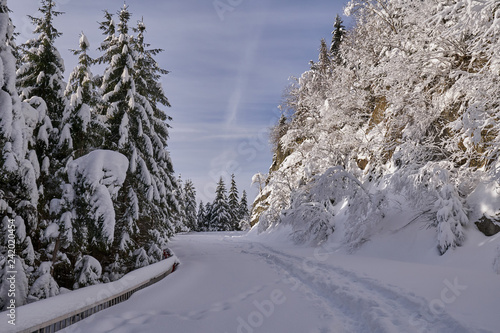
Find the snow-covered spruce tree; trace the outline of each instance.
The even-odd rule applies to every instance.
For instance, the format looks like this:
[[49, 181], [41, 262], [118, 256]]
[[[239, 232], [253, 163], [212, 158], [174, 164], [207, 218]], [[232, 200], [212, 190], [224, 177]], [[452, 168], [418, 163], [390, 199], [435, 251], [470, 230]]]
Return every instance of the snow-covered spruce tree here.
[[228, 196], [228, 205], [231, 218], [230, 226], [231, 224], [230, 230], [239, 230], [239, 220], [240, 222], [239, 213], [240, 211], [239, 196], [234, 173], [231, 176], [231, 183]]
[[196, 220], [196, 229], [193, 231], [206, 231], [204, 227], [205, 223], [206, 214], [205, 210], [205, 206], [201, 200], [200, 201], [198, 208]]
[[98, 48], [99, 51], [103, 53], [101, 56], [96, 59], [96, 63], [101, 64], [107, 64], [111, 63], [112, 58], [112, 54], [109, 50], [115, 42], [116, 36], [116, 27], [115, 23], [113, 19], [113, 14], [106, 10], [104, 12], [104, 21], [99, 22], [99, 28], [102, 32], [102, 34], [106, 36], [103, 41]]
[[54, 275], [59, 284], [67, 288], [72, 288], [74, 284], [74, 278], [73, 265], [81, 258], [82, 254], [91, 253], [100, 257], [105, 251], [108, 236], [103, 232], [102, 217], [95, 213], [96, 209], [95, 195], [98, 191], [94, 184], [90, 184], [88, 180], [82, 178], [84, 174], [71, 175], [67, 168], [75, 160], [103, 146], [105, 140], [106, 126], [101, 116], [97, 114], [98, 96], [90, 67], [93, 61], [87, 54], [89, 43], [86, 37], [82, 32], [79, 42], [80, 49], [72, 52], [78, 56], [78, 64], [70, 74], [64, 95], [69, 101], [64, 109], [63, 118], [61, 125], [62, 129], [58, 145], [59, 149], [67, 153], [61, 162], [61, 186], [63, 190], [61, 198], [52, 200], [53, 207], [59, 206], [59, 233], [58, 240], [60, 248], [64, 249], [68, 259], [54, 266]]
[[99, 94], [97, 90], [95, 79], [91, 70], [91, 66], [95, 61], [87, 54], [90, 44], [83, 31], [80, 37], [78, 50], [73, 50], [73, 54], [78, 56], [78, 63], [69, 76], [69, 80], [64, 94], [69, 101], [64, 111], [63, 118], [63, 134], [60, 140], [60, 145], [65, 144], [69, 145], [72, 152], [71, 158], [76, 159], [86, 154], [91, 150], [100, 148], [104, 146], [106, 130], [105, 120], [98, 112], [97, 107], [99, 103]]
[[197, 214], [196, 191], [193, 183], [191, 180], [187, 180], [184, 185], [184, 190], [183, 188], [184, 196], [185, 222], [186, 227], [190, 230], [194, 231], [198, 230]]
[[174, 194], [177, 199], [179, 203], [178, 207], [178, 211], [173, 215], [172, 220], [173, 233], [178, 233], [186, 231], [186, 224], [185, 226], [186, 220], [185, 199], [185, 195], [183, 185], [183, 181], [181, 175], [179, 175], [176, 181], [178, 186]]
[[200, 225], [202, 231], [213, 231], [213, 228], [211, 224], [212, 214], [212, 203], [208, 202], [205, 205], [204, 211], [205, 213], [203, 219], [203, 224]]
[[[127, 270], [161, 259], [161, 248], [173, 232], [172, 220], [178, 211], [178, 202], [175, 194], [177, 187], [169, 154], [165, 149], [168, 135], [167, 125], [163, 123], [166, 117], [159, 118], [160, 113], [159, 104], [165, 104], [166, 99], [160, 85], [154, 64], [144, 61], [144, 57], [152, 58], [152, 54], [147, 51], [144, 42], [131, 36], [129, 32], [128, 22], [131, 16], [126, 5], [118, 13], [117, 36], [107, 39], [108, 46], [102, 59], [109, 62], [102, 78], [103, 110], [108, 117], [109, 133], [107, 140], [107, 148], [121, 153], [129, 159], [129, 166], [127, 176], [115, 202], [116, 219], [114, 251], [116, 255], [112, 259], [115, 268], [121, 266], [125, 269], [116, 271], [115, 277]], [[143, 253], [147, 253], [147, 263]]]
[[[240, 200], [238, 207], [238, 213], [239, 229], [243, 229], [242, 230], [246, 229], [250, 227], [250, 220], [249, 222], [250, 215], [248, 207], [248, 201], [247, 194], [245, 190], [243, 190], [241, 199]], [[242, 228], [242, 226], [243, 225], [246, 227]]]
[[[37, 218], [36, 209], [38, 202], [38, 194], [36, 181], [38, 164], [35, 152], [28, 147], [28, 142], [32, 141], [32, 129], [27, 122], [31, 122], [34, 110], [30, 108], [19, 99], [16, 87], [16, 60], [13, 54], [13, 28], [10, 18], [6, 0], [0, 0], [0, 7], [0, 231], [0, 281], [5, 281], [7, 271], [17, 271], [16, 282], [16, 304], [21, 305], [26, 302], [28, 291], [28, 280], [36, 266], [36, 255], [33, 245], [33, 240], [37, 235]], [[8, 283], [2, 283], [0, 289], [0, 311], [6, 306]]]
[[[175, 195], [180, 185], [176, 184], [173, 165], [169, 154], [167, 150], [170, 125], [168, 123], [171, 119], [162, 108], [171, 106], [165, 94], [162, 86], [160, 82], [161, 76], [169, 73], [168, 71], [161, 68], [155, 58], [156, 55], [163, 51], [162, 49], [150, 49], [150, 44], [145, 42], [146, 27], [142, 19], [134, 30], [138, 36], [133, 40], [135, 49], [139, 55], [135, 69], [135, 77], [137, 93], [145, 99], [146, 105], [145, 109], [151, 128], [149, 135], [153, 149], [153, 155], [149, 155], [148, 165], [157, 184], [160, 197], [158, 202], [157, 215], [163, 217], [165, 225], [158, 224], [157, 227], [166, 231], [164, 237], [170, 236], [171, 232], [167, 222], [170, 217], [180, 210], [180, 198]], [[185, 223], [183, 223], [182, 230], [186, 229]], [[149, 145], [147, 141], [145, 143]]]
[[339, 64], [343, 61], [340, 55], [340, 46], [343, 41], [346, 31], [345, 27], [342, 20], [338, 14], [335, 19], [334, 28], [332, 32], [332, 41], [330, 46], [330, 50], [329, 50], [331, 58], [335, 63]]
[[17, 70], [18, 79], [17, 83], [21, 98], [34, 106], [39, 113], [39, 122], [35, 129], [36, 142], [35, 147], [41, 169], [38, 185], [40, 198], [38, 206], [39, 224], [41, 230], [39, 243], [36, 247], [41, 251], [41, 260], [53, 262], [53, 267], [60, 263], [66, 266], [67, 258], [60, 251], [68, 245], [66, 238], [69, 231], [68, 227], [60, 224], [61, 212], [60, 200], [63, 192], [64, 163], [69, 152], [69, 146], [60, 142], [64, 134], [68, 134], [63, 131], [63, 115], [66, 104], [64, 93], [65, 84], [63, 79], [64, 65], [59, 53], [55, 47], [55, 40], [61, 35], [53, 25], [54, 18], [62, 13], [55, 10], [55, 1], [42, 0], [39, 10], [40, 17], [29, 16], [35, 27], [35, 38], [22, 45], [22, 66]]
[[215, 199], [211, 205], [210, 214], [210, 220], [209, 231], [227, 231], [231, 230], [232, 226], [231, 221], [232, 218], [228, 202], [226, 186], [222, 177], [221, 177], [218, 183], [216, 188]]

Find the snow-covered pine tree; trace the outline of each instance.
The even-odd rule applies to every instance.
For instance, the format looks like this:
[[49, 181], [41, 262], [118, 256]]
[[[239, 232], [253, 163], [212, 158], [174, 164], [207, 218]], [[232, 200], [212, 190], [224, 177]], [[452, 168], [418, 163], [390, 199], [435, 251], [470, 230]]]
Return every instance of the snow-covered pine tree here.
[[98, 149], [104, 146], [106, 130], [105, 120], [102, 116], [98, 114], [97, 107], [99, 103], [99, 94], [96, 87], [95, 78], [92, 73], [91, 66], [95, 61], [87, 54], [90, 44], [84, 33], [82, 31], [79, 42], [79, 49], [73, 50], [73, 54], [78, 56], [78, 63], [69, 76], [69, 80], [64, 94], [69, 101], [64, 111], [63, 118], [63, 133], [69, 132], [70, 136], [66, 135], [60, 140], [67, 140], [67, 144], [71, 146], [72, 155], [72, 159], [76, 159], [86, 154], [93, 149]]
[[48, 107], [48, 115], [51, 120], [53, 127], [58, 129], [62, 121], [65, 104], [64, 93], [65, 86], [63, 72], [64, 74], [64, 63], [60, 55], [55, 46], [55, 40], [62, 35], [53, 25], [54, 18], [64, 13], [55, 10], [56, 5], [53, 0], [41, 0], [41, 7], [37, 10], [41, 13], [41, 17], [28, 16], [35, 27], [34, 32], [35, 38], [28, 41], [21, 45], [23, 66], [17, 71], [18, 79], [18, 88], [22, 99], [27, 100], [34, 96], [43, 98]]
[[[140, 265], [144, 265], [143, 254], [147, 253], [149, 263], [161, 259], [161, 249], [166, 241], [173, 233], [173, 219], [179, 210], [176, 194], [177, 184], [169, 154], [165, 149], [168, 135], [167, 126], [164, 121], [167, 117], [160, 118], [159, 104], [168, 102], [158, 81], [158, 72], [150, 61], [153, 55], [147, 51], [142, 37], [133, 38], [129, 33], [128, 22], [131, 16], [125, 4], [118, 13], [117, 36], [112, 38], [108, 35], [112, 30], [107, 30], [106, 44], [107, 48], [102, 59], [109, 62], [102, 79], [101, 89], [103, 93], [104, 110], [109, 119], [109, 133], [106, 148], [118, 151], [129, 159], [129, 167], [126, 179], [115, 203], [116, 218], [115, 239], [115, 251], [124, 262], [124, 267], [131, 269], [140, 261]], [[137, 262], [136, 256], [143, 258]], [[108, 22], [113, 22], [107, 15]]]
[[221, 177], [217, 185], [216, 190], [216, 195], [214, 200], [211, 206], [210, 215], [210, 231], [227, 231], [231, 230], [232, 226], [231, 222], [232, 218], [228, 202], [226, 186], [222, 177]]
[[228, 196], [228, 203], [231, 219], [230, 226], [231, 224], [230, 230], [239, 230], [239, 209], [240, 211], [239, 195], [235, 179], [235, 175], [233, 173], [231, 176], [231, 183]]
[[330, 55], [332, 59], [336, 64], [340, 64], [342, 60], [340, 56], [340, 45], [342, 42], [346, 33], [346, 30], [342, 20], [338, 13], [335, 19], [334, 28], [332, 32], [332, 40], [330, 48]]
[[18, 79], [17, 83], [21, 98], [36, 108], [39, 113], [38, 119], [42, 120], [37, 124], [35, 131], [36, 139], [35, 147], [41, 169], [38, 185], [40, 198], [38, 207], [39, 221], [42, 230], [39, 248], [46, 247], [42, 252], [42, 260], [50, 260], [54, 264], [66, 261], [65, 256], [58, 252], [65, 242], [64, 238], [68, 231], [64, 225], [60, 225], [61, 209], [60, 202], [64, 172], [64, 163], [69, 152], [68, 145], [59, 145], [67, 139], [63, 136], [68, 133], [63, 131], [63, 115], [66, 102], [64, 95], [64, 89], [66, 85], [63, 78], [64, 64], [55, 46], [55, 40], [61, 35], [53, 25], [54, 18], [62, 14], [55, 10], [56, 3], [51, 0], [41, 0], [40, 17], [29, 16], [35, 27], [34, 33], [36, 37], [22, 45], [22, 66], [17, 70]]
[[183, 188], [184, 196], [185, 222], [186, 220], [185, 224], [188, 229], [194, 231], [198, 230], [197, 214], [196, 197], [196, 191], [193, 183], [191, 180], [187, 180], [184, 185], [184, 190]]
[[174, 229], [174, 233], [177, 233], [187, 231], [186, 222], [186, 211], [185, 207], [186, 197], [184, 191], [183, 184], [183, 180], [180, 174], [177, 179], [177, 189], [174, 194], [178, 201], [178, 209], [172, 218], [172, 225]]
[[205, 219], [206, 217], [205, 206], [201, 200], [198, 207], [196, 223], [196, 229], [193, 231], [206, 231], [205, 228]]
[[205, 204], [205, 208], [204, 210], [205, 212], [203, 220], [203, 224], [201, 225], [202, 229], [202, 231], [213, 231], [213, 228], [211, 224], [212, 214], [212, 203], [208, 202]]
[[248, 199], [247, 195], [246, 190], [243, 190], [241, 199], [239, 205], [239, 218], [240, 220], [249, 218]]
[[179, 198], [175, 196], [176, 189], [182, 185], [176, 184], [173, 165], [168, 150], [169, 125], [168, 123], [171, 119], [162, 108], [171, 106], [165, 94], [160, 81], [161, 77], [169, 73], [168, 71], [161, 68], [155, 58], [156, 55], [163, 51], [162, 49], [150, 49], [150, 44], [145, 42], [146, 27], [142, 19], [134, 30], [138, 34], [134, 41], [134, 49], [137, 51], [138, 57], [135, 69], [134, 79], [136, 83], [136, 90], [138, 95], [145, 99], [145, 105], [144, 109], [150, 126], [149, 138], [153, 147], [153, 156], [151, 153], [147, 162], [158, 187], [158, 191], [160, 196], [157, 204], [158, 216], [163, 216], [165, 225], [158, 226], [166, 232], [166, 236], [170, 236], [168, 217], [173, 215], [181, 210], [179, 203]]
[[98, 48], [103, 54], [95, 60], [100, 64], [109, 64], [111, 61], [112, 54], [109, 50], [115, 42], [116, 36], [116, 27], [115, 23], [113, 19], [113, 14], [106, 10], [104, 12], [104, 21], [99, 22], [99, 28], [102, 32], [102, 34], [106, 36], [103, 41]]
[[[89, 187], [85, 179], [79, 179], [72, 184], [66, 170], [70, 163], [93, 150], [102, 147], [105, 141], [106, 127], [101, 116], [97, 114], [98, 95], [90, 67], [93, 61], [88, 55], [87, 51], [90, 45], [86, 37], [82, 32], [79, 42], [79, 49], [72, 52], [78, 56], [78, 64], [69, 76], [69, 81], [66, 87], [65, 96], [69, 101], [64, 109], [59, 147], [67, 153], [62, 162], [63, 174], [62, 184], [63, 192], [59, 202], [60, 210], [59, 227], [60, 231], [59, 240], [61, 248], [67, 248], [66, 252], [70, 259], [54, 266], [54, 275], [61, 286], [72, 289], [74, 282], [74, 274], [72, 264], [81, 258], [82, 254], [98, 252], [99, 254], [106, 251], [106, 238], [102, 232], [101, 220], [93, 214], [95, 207], [94, 199], [92, 194], [97, 189]], [[53, 202], [57, 202], [57, 198]]]
[[[117, 30], [118, 36], [115, 35], [114, 23], [110, 13], [105, 12], [106, 22], [100, 24], [106, 36], [105, 41], [101, 44], [104, 54], [98, 59], [107, 66], [102, 77], [101, 88], [103, 96], [101, 101], [102, 113], [108, 117], [108, 123], [110, 131], [106, 140], [106, 148], [117, 151], [124, 152], [127, 157], [131, 155], [128, 135], [130, 130], [129, 115], [135, 107], [133, 100], [135, 92], [134, 83], [130, 75], [133, 70], [138, 57], [133, 50], [128, 25], [130, 14], [126, 5], [118, 13], [120, 22]], [[137, 223], [139, 216], [139, 199], [134, 185], [139, 181], [134, 180], [137, 168], [135, 155], [130, 161], [124, 185], [118, 194], [118, 198], [114, 203], [116, 215], [116, 221], [114, 234], [113, 257], [109, 262], [104, 262], [105, 270], [110, 269], [109, 273], [112, 280], [120, 277], [124, 273], [134, 268], [135, 263], [134, 252], [143, 246], [135, 242], [139, 231]]]
[[[35, 254], [32, 242], [33, 237], [36, 237], [37, 225], [36, 209], [38, 200], [36, 181], [37, 173], [36, 154], [28, 149], [28, 140], [32, 133], [26, 123], [23, 111], [30, 112], [29, 107], [21, 102], [18, 96], [16, 86], [16, 60], [13, 54], [13, 29], [6, 0], [0, 0], [0, 228], [2, 237], [0, 237], [0, 280], [5, 281], [5, 272], [17, 270], [16, 283], [16, 304], [23, 305], [26, 301], [28, 290], [28, 280], [35, 267]], [[6, 306], [8, 284], [2, 283], [0, 289], [0, 311]], [[9, 234], [9, 230], [13, 231], [15, 246], [15, 255], [9, 257]], [[13, 263], [7, 259], [13, 260], [15, 267], [7, 267]]]

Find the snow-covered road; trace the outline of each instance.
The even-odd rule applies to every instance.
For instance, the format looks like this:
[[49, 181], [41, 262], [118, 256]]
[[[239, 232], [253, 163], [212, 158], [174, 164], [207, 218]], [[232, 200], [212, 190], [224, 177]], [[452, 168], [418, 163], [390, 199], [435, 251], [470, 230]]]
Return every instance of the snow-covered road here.
[[[479, 276], [484, 279], [477, 283], [478, 276], [457, 269], [433, 267], [430, 273], [428, 266], [371, 258], [364, 258], [332, 253], [320, 248], [299, 248], [276, 245], [272, 241], [262, 242], [238, 233], [202, 233], [179, 235], [171, 242], [171, 247], [181, 261], [178, 271], [154, 285], [134, 294], [130, 300], [90, 317], [83, 321], [66, 329], [65, 332], [121, 332], [222, 333], [285, 332], [289, 333], [326, 332], [338, 333], [345, 332], [443, 332], [495, 332], [500, 321], [494, 318], [486, 319], [481, 317], [480, 312], [487, 318], [489, 313], [495, 313], [498, 305], [500, 284], [496, 275]], [[494, 291], [477, 295], [476, 284], [489, 283]], [[486, 314], [470, 301], [485, 304]], [[370, 274], [374, 261], [379, 269]], [[397, 273], [388, 275], [389, 270]]]

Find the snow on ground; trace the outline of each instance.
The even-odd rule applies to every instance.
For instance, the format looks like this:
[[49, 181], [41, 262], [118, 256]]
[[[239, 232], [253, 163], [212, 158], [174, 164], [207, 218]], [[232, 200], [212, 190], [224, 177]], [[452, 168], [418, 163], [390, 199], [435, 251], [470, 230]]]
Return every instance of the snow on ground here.
[[69, 313], [75, 311], [79, 310], [87, 306], [106, 299], [119, 293], [136, 287], [156, 276], [160, 275], [171, 268], [174, 263], [179, 260], [174, 256], [172, 257], [134, 271], [127, 274], [119, 280], [109, 283], [90, 286], [65, 293], [46, 299], [18, 307], [16, 310], [16, 325], [14, 326], [8, 323], [7, 311], [1, 312], [0, 329], [1, 333], [19, 332]]
[[423, 332], [455, 333], [462, 332], [498, 332], [500, 318], [497, 313], [500, 305], [500, 277], [492, 271], [490, 254], [498, 241], [493, 237], [488, 238], [471, 229], [466, 245], [438, 257], [432, 229], [422, 230], [422, 225], [416, 222], [402, 229], [384, 232], [367, 243], [354, 255], [346, 254], [334, 240], [323, 247], [298, 247], [283, 240], [287, 230], [257, 236], [253, 233], [193, 233], [176, 236], [170, 245], [182, 263], [179, 269], [162, 281], [135, 294], [127, 301], [90, 317], [68, 328], [63, 332], [114, 332], [223, 333], [285, 332], [290, 333]]

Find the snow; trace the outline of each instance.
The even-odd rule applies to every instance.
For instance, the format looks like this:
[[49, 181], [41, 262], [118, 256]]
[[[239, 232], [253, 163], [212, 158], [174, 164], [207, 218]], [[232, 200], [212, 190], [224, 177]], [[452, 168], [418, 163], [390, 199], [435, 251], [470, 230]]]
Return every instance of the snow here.
[[90, 43], [89, 43], [88, 39], [84, 33], [82, 32], [80, 37], [79, 44], [82, 49], [86, 49], [90, 47]]
[[496, 216], [500, 207], [500, 203], [499, 199], [500, 195], [500, 185], [496, 182], [489, 183], [479, 183], [478, 185], [470, 195], [467, 200], [470, 202], [471, 206], [475, 208], [470, 214], [471, 221], [477, 220], [484, 215], [485, 216], [490, 218]]
[[75, 272], [77, 272], [78, 277], [74, 287], [77, 288], [80, 286], [85, 286], [97, 284], [100, 278], [102, 273], [102, 269], [101, 265], [98, 260], [93, 257], [88, 255], [84, 255], [75, 265]]
[[96, 187], [100, 184], [106, 185], [110, 195], [115, 195], [119, 188], [125, 179], [128, 166], [128, 159], [123, 155], [117, 152], [108, 150], [96, 150], [71, 162], [68, 166], [68, 176], [71, 183], [74, 184], [77, 182], [77, 172], [81, 173], [84, 177], [92, 186]]
[[[2, 90], [0, 93], [0, 131], [5, 137], [9, 138], [11, 134], [12, 128], [12, 122], [13, 118], [12, 109], [12, 101], [10, 95], [6, 92]], [[0, 68], [0, 73], [2, 73], [2, 68]], [[1, 60], [0, 64], [2, 64]]]
[[59, 227], [57, 223], [51, 223], [45, 230], [45, 239], [47, 239], [48, 240], [57, 238], [59, 235]]
[[[168, 270], [178, 259], [174, 256], [158, 263], [134, 271], [127, 274], [119, 280], [104, 284], [95, 285], [80, 289], [59, 294], [59, 295], [22, 306], [17, 308], [17, 318], [15, 326], [8, 324], [6, 320], [0, 320], [0, 332], [18, 332], [55, 318], [70, 312], [74, 311], [103, 300], [111, 296], [132, 288], [141, 284], [147, 281], [152, 277], [157, 276]], [[5, 313], [1, 313], [3, 318]]]
[[[177, 235], [169, 245], [183, 263], [175, 273], [153, 285], [134, 294], [131, 299], [92, 316], [62, 331], [67, 332], [168, 332], [172, 333], [199, 332], [215, 333], [286, 332], [385, 332], [389, 333], [416, 332], [456, 333], [461, 332], [497, 332], [500, 321], [497, 312], [500, 301], [500, 281], [491, 269], [491, 256], [484, 256], [497, 246], [496, 239], [486, 237], [477, 231], [471, 233], [464, 245], [439, 256], [435, 247], [435, 230], [422, 229], [418, 221], [400, 229], [401, 219], [396, 215], [391, 217], [390, 230], [375, 237], [355, 254], [347, 255], [341, 245], [333, 241], [320, 247], [298, 247], [285, 239], [292, 227], [282, 227], [272, 232], [257, 234], [255, 227], [250, 232], [194, 233]], [[53, 317], [82, 305], [82, 299], [95, 298], [104, 291], [115, 290], [109, 285], [96, 285], [19, 308], [19, 318], [42, 317], [48, 314]], [[166, 261], [143, 268], [137, 272], [147, 281], [147, 273], [143, 272]], [[44, 312], [33, 311], [34, 307], [43, 305]]]
[[120, 138], [118, 144], [119, 147], [122, 148], [126, 145], [129, 138], [129, 120], [128, 115], [126, 112], [123, 116], [119, 129]]
[[91, 121], [91, 111], [90, 107], [86, 104], [82, 104], [78, 112], [78, 116], [82, 123], [82, 129], [85, 133], [87, 130], [88, 125]]
[[68, 149], [73, 149], [73, 143], [71, 135], [70, 124], [65, 124], [62, 131], [60, 135], [59, 143], [59, 147], [62, 147], [67, 144]]
[[[108, 243], [112, 243], [114, 235], [115, 219], [115, 214], [113, 200], [125, 179], [129, 161], [125, 156], [117, 152], [108, 150], [96, 150], [75, 160], [68, 163], [68, 179], [75, 189], [80, 185], [87, 186], [90, 198], [90, 206], [96, 221], [102, 221], [100, 231]], [[82, 179], [85, 184], [79, 184]]]

